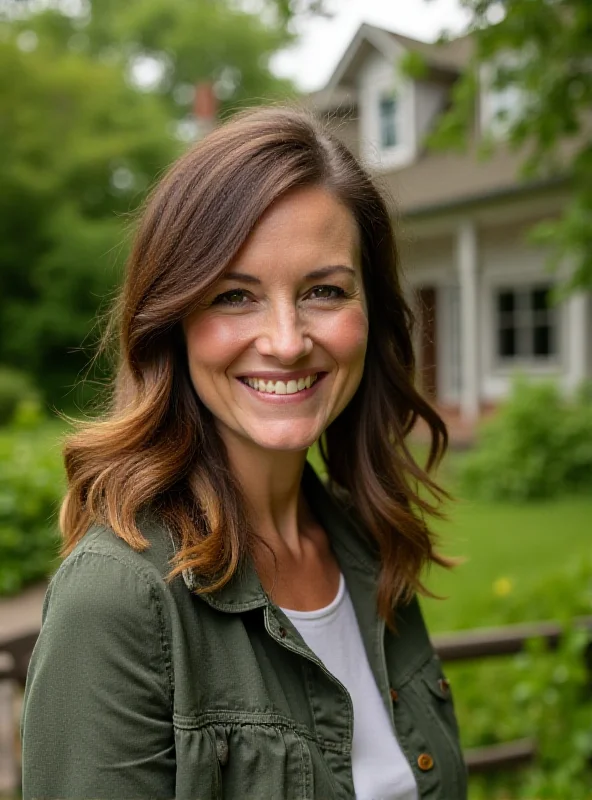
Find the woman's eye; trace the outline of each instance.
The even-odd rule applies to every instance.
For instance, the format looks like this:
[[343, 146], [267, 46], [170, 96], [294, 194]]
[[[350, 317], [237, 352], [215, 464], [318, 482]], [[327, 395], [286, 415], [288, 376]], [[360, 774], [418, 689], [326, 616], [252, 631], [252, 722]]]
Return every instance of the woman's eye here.
[[247, 293], [243, 290], [231, 290], [217, 296], [212, 303], [214, 304], [237, 306], [243, 305], [248, 300]]
[[310, 295], [313, 299], [321, 299], [325, 300], [330, 299], [335, 299], [339, 297], [343, 297], [345, 295], [345, 291], [339, 287], [327, 285], [323, 285], [321, 286], [316, 286], [311, 290]]

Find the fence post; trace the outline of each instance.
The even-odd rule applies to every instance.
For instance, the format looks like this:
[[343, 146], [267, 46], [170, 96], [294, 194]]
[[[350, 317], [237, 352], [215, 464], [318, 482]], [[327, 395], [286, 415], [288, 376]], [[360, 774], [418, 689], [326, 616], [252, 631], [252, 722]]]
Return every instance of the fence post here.
[[[13, 796], [20, 784], [18, 772], [18, 761], [16, 751], [16, 682], [12, 679], [0, 679], [0, 795]], [[8, 672], [13, 668], [12, 657], [7, 653], [0, 653], [0, 674]]]

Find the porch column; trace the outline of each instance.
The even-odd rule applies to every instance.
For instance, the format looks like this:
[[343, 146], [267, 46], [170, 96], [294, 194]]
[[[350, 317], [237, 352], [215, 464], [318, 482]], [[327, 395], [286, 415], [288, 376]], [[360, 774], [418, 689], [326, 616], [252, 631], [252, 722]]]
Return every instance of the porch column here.
[[460, 408], [462, 417], [468, 421], [477, 420], [479, 413], [479, 349], [480, 343], [478, 318], [479, 288], [477, 229], [475, 223], [468, 218], [460, 223], [457, 234], [457, 264], [460, 286], [461, 380]]
[[588, 342], [587, 321], [588, 294], [584, 292], [577, 292], [572, 295], [567, 302], [568, 310], [567, 351], [568, 365], [566, 379], [566, 388], [572, 392], [586, 378], [590, 343]]

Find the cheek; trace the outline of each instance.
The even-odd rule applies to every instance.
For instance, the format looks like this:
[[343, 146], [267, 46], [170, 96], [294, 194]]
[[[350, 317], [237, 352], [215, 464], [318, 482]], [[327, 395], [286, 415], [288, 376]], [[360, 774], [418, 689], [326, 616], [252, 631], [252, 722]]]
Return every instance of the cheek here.
[[332, 356], [340, 365], [351, 366], [359, 365], [362, 370], [368, 339], [368, 319], [362, 307], [358, 308], [344, 309], [325, 332], [325, 346]]
[[241, 326], [236, 326], [236, 321], [229, 318], [205, 316], [193, 320], [185, 331], [189, 364], [192, 375], [203, 370], [214, 371], [224, 371], [245, 346], [245, 332], [241, 330]]

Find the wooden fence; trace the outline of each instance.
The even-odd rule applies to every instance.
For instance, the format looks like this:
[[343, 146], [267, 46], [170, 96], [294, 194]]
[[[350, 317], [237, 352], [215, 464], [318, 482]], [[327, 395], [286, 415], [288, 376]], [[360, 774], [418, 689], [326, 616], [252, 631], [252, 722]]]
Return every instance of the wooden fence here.
[[[9, 795], [19, 788], [20, 778], [18, 738], [19, 697], [24, 686], [29, 659], [39, 631], [29, 631], [0, 640], [0, 795]], [[529, 640], [542, 637], [552, 649], [557, 646], [562, 634], [562, 626], [554, 622], [543, 622], [477, 630], [434, 636], [433, 641], [435, 648], [443, 662], [448, 663], [510, 655], [522, 651]], [[535, 760], [537, 748], [535, 739], [523, 739], [503, 744], [465, 751], [465, 759], [469, 774], [483, 773], [527, 766]], [[592, 616], [575, 619], [575, 624], [592, 631]], [[592, 677], [592, 642], [586, 652], [586, 661]]]

